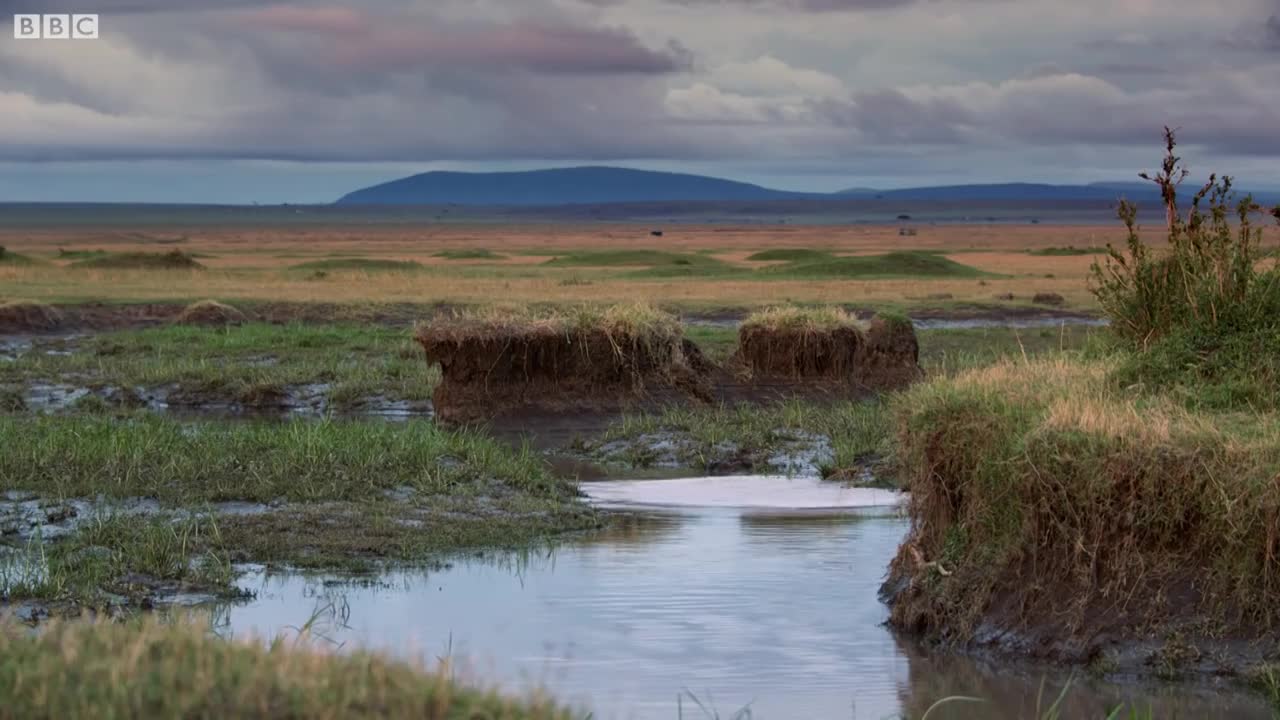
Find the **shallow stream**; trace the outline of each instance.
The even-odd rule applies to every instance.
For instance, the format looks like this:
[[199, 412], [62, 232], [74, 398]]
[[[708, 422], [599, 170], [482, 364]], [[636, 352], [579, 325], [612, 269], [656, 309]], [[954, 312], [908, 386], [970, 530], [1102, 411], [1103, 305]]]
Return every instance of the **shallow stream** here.
[[219, 630], [230, 635], [288, 636], [314, 616], [314, 641], [342, 648], [375, 647], [435, 664], [446, 657], [457, 674], [522, 692], [542, 687], [600, 719], [736, 717], [795, 719], [921, 717], [938, 699], [958, 695], [982, 698], [982, 703], [954, 701], [933, 712], [929, 718], [1034, 718], [1043, 714], [1069, 683], [1060, 718], [1102, 718], [1122, 701], [1157, 718], [1271, 718], [1264, 702], [1233, 688], [1103, 683], [1042, 668], [989, 664], [972, 658], [927, 652], [885, 628], [887, 609], [877, 596], [884, 572], [907, 528], [892, 493], [838, 495], [809, 481], [755, 480], [741, 508], [725, 498], [723, 478], [708, 482], [666, 481], [647, 489], [639, 483], [586, 484], [590, 494], [632, 507], [664, 505], [603, 533], [579, 538], [548, 552], [462, 560], [441, 571], [392, 573], [372, 580], [252, 571], [240, 584], [257, 592], [257, 600], [218, 610]]

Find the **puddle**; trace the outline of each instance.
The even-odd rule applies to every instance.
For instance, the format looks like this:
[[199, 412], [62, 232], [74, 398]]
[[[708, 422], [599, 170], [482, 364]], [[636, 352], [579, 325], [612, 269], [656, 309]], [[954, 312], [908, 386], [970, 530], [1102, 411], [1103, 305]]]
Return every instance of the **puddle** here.
[[907, 496], [900, 492], [881, 489], [853, 487], [812, 477], [760, 476], [719, 476], [657, 480], [611, 481], [584, 483], [580, 487], [592, 502], [607, 508], [726, 508], [755, 513], [832, 512], [866, 515], [900, 515]]
[[[441, 571], [388, 573], [375, 579], [251, 573], [237, 583], [258, 594], [252, 602], [220, 608], [215, 614], [220, 634], [292, 637], [311, 617], [320, 646], [342, 652], [371, 646], [433, 665], [447, 656], [456, 674], [519, 692], [541, 686], [601, 719], [706, 718], [683, 689], [728, 718], [746, 705], [755, 719], [921, 717], [936, 700], [953, 695], [981, 696], [989, 702], [929, 717], [1011, 720], [1033, 717], [1037, 696], [1054, 699], [1068, 679], [1048, 670], [987, 665], [969, 658], [927, 653], [885, 628], [887, 609], [877, 598], [884, 571], [908, 527], [906, 520], [882, 518], [757, 516], [724, 509], [636, 518], [600, 534], [581, 538], [549, 554], [462, 560]], [[1200, 687], [1108, 684], [1081, 678], [1072, 683], [1061, 717], [1103, 717], [1120, 701], [1131, 701], [1161, 717], [1271, 718], [1265, 703], [1247, 694]]]
[[33, 493], [18, 491], [0, 493], [0, 541], [20, 544], [37, 539], [46, 542], [56, 540], [75, 532], [81, 525], [96, 518], [137, 516], [154, 517], [166, 517], [177, 521], [208, 514], [219, 515], [250, 515], [270, 512], [273, 508], [264, 504], [234, 501], [213, 503], [195, 510], [165, 509], [155, 499], [143, 498], [109, 499], [105, 497], [58, 500], [39, 497]]

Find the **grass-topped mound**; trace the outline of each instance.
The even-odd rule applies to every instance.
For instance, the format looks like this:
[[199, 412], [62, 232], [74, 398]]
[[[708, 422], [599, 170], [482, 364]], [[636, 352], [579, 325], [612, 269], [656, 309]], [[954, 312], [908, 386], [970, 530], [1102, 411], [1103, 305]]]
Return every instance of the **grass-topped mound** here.
[[58, 309], [43, 303], [25, 300], [17, 300], [0, 303], [0, 332], [11, 333], [55, 330], [61, 326], [64, 320], [63, 315]]
[[205, 268], [192, 254], [176, 250], [162, 253], [135, 252], [113, 253], [92, 256], [72, 263], [69, 267], [92, 269], [171, 270], [197, 270]]
[[36, 264], [36, 261], [29, 257], [12, 251], [0, 245], [0, 266], [27, 266]]
[[436, 253], [432, 256], [450, 260], [501, 260], [507, 257], [487, 249], [479, 248], [472, 249], [447, 250]]
[[119, 718], [158, 717], [267, 719], [272, 718], [415, 718], [421, 720], [570, 720], [574, 715], [549, 700], [534, 695], [521, 699], [462, 685], [447, 672], [433, 673], [419, 666], [364, 652], [338, 653], [309, 637], [279, 637], [268, 643], [257, 637], [225, 640], [208, 631], [208, 622], [191, 618], [167, 622], [153, 618], [133, 622], [55, 623], [34, 634], [26, 627], [0, 626], [0, 695], [6, 699], [0, 716], [15, 718]]
[[747, 261], [762, 262], [792, 262], [822, 260], [832, 257], [830, 252], [806, 248], [783, 248], [781, 249], [773, 249], [757, 252], [747, 257]]
[[987, 277], [991, 274], [955, 261], [937, 253], [914, 251], [900, 251], [879, 255], [836, 257], [822, 257], [796, 261], [758, 271], [761, 276], [773, 275], [778, 277], [823, 279], [830, 278], [870, 279], [913, 278], [968, 278]]
[[912, 532], [899, 550], [888, 583], [894, 626], [948, 642], [984, 642], [1070, 661], [1106, 663], [1112, 653], [1137, 653], [1128, 662], [1228, 664], [1209, 651], [1247, 640], [1258, 644], [1245, 654], [1256, 660], [1280, 649], [1280, 513], [1280, 423], [1274, 415], [1199, 415], [1168, 398], [1137, 395], [1117, 389], [1107, 380], [1116, 362], [1059, 358], [1005, 362], [916, 386], [893, 403], [898, 421], [898, 460], [911, 496]]
[[405, 261], [381, 259], [359, 258], [336, 258], [295, 264], [290, 269], [303, 271], [340, 272], [344, 271], [365, 272], [401, 272], [418, 270], [422, 268], [421, 264], [415, 261]]
[[1104, 246], [1088, 246], [1078, 247], [1069, 245], [1064, 247], [1051, 247], [1029, 250], [1028, 254], [1033, 256], [1056, 257], [1081, 256], [1097, 254], [1108, 254], [1108, 249]]
[[644, 304], [564, 310], [487, 310], [434, 320], [417, 328], [416, 338], [431, 363], [439, 363], [443, 377], [434, 397], [437, 417], [450, 422], [469, 422], [521, 410], [562, 411], [614, 410], [629, 402], [664, 395], [704, 395], [701, 358], [692, 344], [684, 342], [682, 327], [676, 317]]
[[548, 260], [544, 265], [556, 267], [697, 267], [703, 268], [724, 266], [723, 262], [711, 256], [693, 253], [681, 253], [651, 250], [598, 250], [571, 252]]
[[900, 387], [919, 377], [919, 351], [913, 327], [905, 318], [879, 317], [867, 323], [838, 308], [783, 307], [766, 309], [749, 316], [739, 329], [737, 350], [728, 365], [753, 383], [783, 383], [800, 381], [832, 383], [862, 390]]
[[234, 307], [212, 300], [206, 300], [194, 303], [184, 308], [177, 318], [177, 323], [185, 325], [222, 326], [243, 324], [247, 319], [244, 313]]

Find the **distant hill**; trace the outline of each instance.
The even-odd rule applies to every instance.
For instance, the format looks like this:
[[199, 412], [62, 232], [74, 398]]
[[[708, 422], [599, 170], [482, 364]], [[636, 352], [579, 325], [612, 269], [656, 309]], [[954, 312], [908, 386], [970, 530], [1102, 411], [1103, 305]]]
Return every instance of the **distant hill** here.
[[[577, 167], [515, 172], [474, 173], [437, 171], [420, 174], [352, 192], [337, 201], [338, 206], [461, 206], [527, 208], [652, 203], [698, 203], [800, 201], [893, 201], [982, 203], [999, 202], [1053, 202], [1086, 201], [1113, 203], [1123, 197], [1142, 204], [1161, 202], [1158, 191], [1151, 183], [1117, 181], [1077, 185], [1026, 183], [974, 184], [892, 189], [852, 188], [834, 193], [809, 193], [784, 191], [709, 176], [608, 167]], [[1264, 203], [1280, 202], [1280, 195], [1270, 191], [1255, 198]]]
[[751, 184], [698, 175], [603, 167], [577, 167], [570, 168], [514, 172], [477, 173], [453, 172], [429, 172], [355, 191], [338, 200], [339, 205], [428, 205], [533, 206], [670, 201], [752, 201], [795, 199], [824, 196], [774, 190]]

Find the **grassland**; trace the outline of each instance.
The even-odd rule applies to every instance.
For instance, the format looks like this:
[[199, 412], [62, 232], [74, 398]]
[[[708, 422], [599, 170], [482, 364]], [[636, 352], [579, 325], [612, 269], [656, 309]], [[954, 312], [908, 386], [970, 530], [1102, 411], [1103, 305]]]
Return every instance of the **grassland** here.
[[[189, 228], [143, 233], [60, 228], [0, 230], [0, 244], [36, 263], [0, 265], [1, 300], [21, 298], [51, 302], [184, 302], [213, 298], [234, 303], [277, 301], [353, 304], [384, 303], [556, 303], [646, 301], [680, 309], [750, 308], [794, 302], [898, 308], [982, 305], [998, 308], [1025, 307], [1038, 291], [1061, 294], [1070, 308], [1089, 311], [1097, 307], [1085, 284], [1094, 255], [1031, 254], [1051, 248], [1091, 248], [1124, 241], [1123, 231], [1095, 226], [942, 226], [923, 228], [917, 237], [900, 238], [896, 226], [811, 227], [692, 226], [673, 228], [660, 238], [649, 236], [648, 229], [621, 225], [444, 225], [416, 227], [377, 225], [327, 228]], [[206, 267], [195, 282], [186, 270], [66, 267], [83, 259], [105, 259], [129, 253], [155, 253], [154, 237], [183, 236], [182, 249]], [[1280, 233], [1269, 229], [1266, 244], [1280, 244]], [[1159, 233], [1142, 233], [1155, 242]]]
[[0, 718], [100, 718], [108, 720], [142, 717], [235, 718], [420, 718], [424, 720], [567, 720], [577, 716], [549, 700], [538, 696], [516, 697], [471, 687], [454, 679], [446, 667], [435, 671], [368, 653], [333, 654], [311, 637], [239, 638], [231, 642], [214, 636], [195, 618], [166, 623], [155, 619], [126, 623], [58, 623], [34, 635], [15, 628], [0, 627], [0, 696], [5, 698]]

